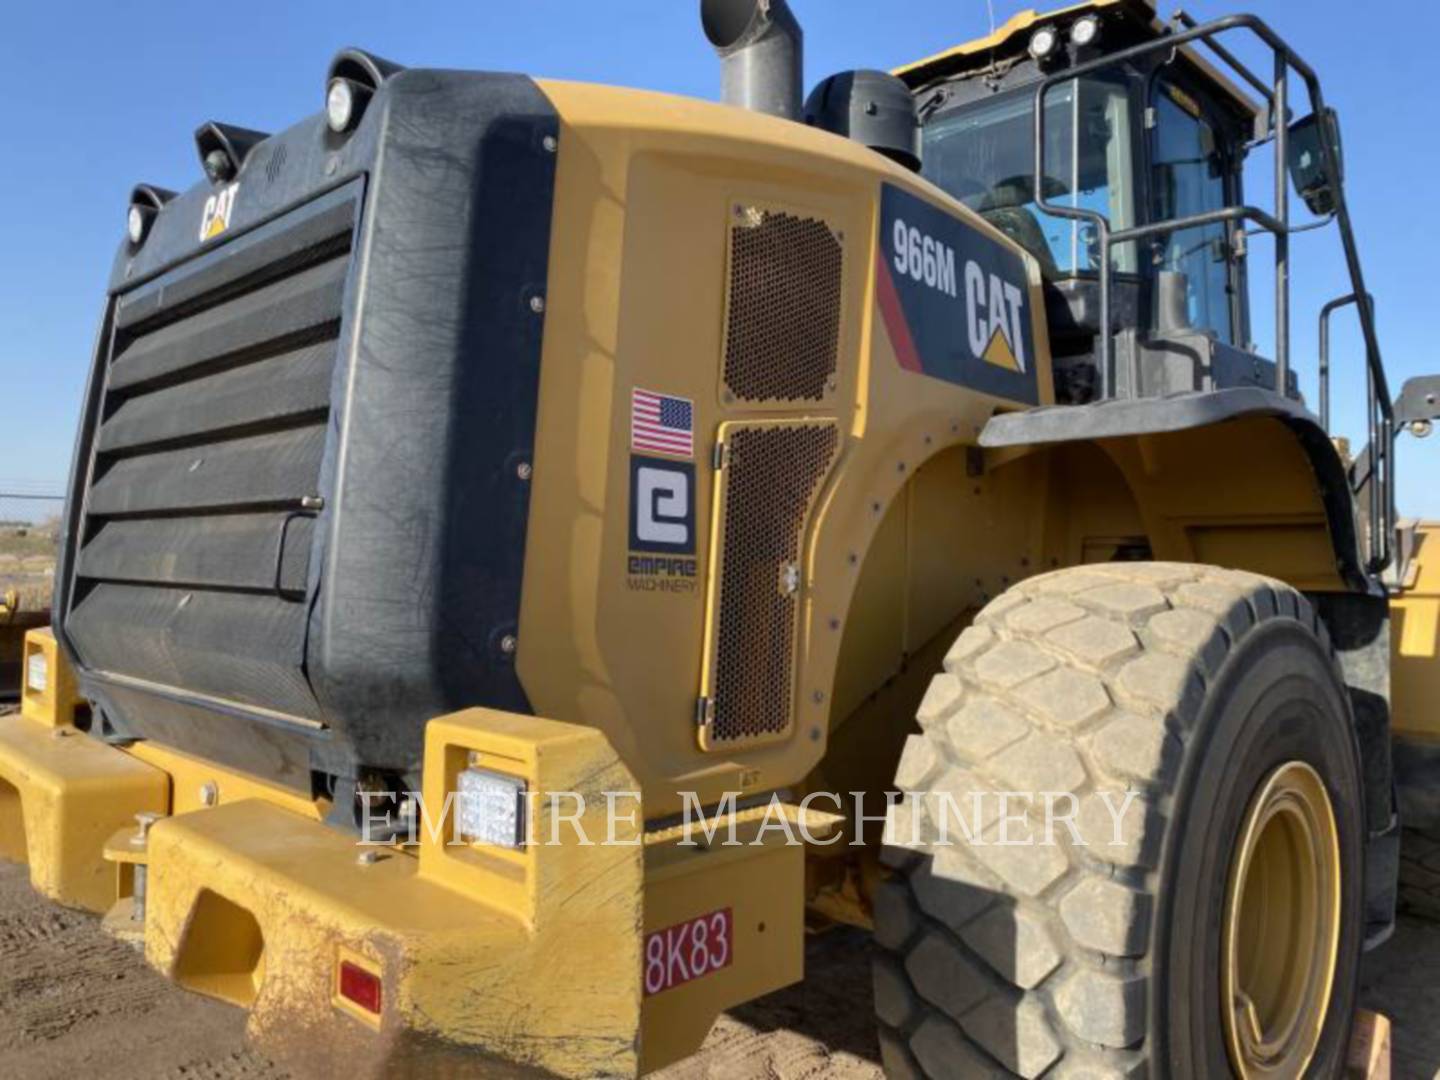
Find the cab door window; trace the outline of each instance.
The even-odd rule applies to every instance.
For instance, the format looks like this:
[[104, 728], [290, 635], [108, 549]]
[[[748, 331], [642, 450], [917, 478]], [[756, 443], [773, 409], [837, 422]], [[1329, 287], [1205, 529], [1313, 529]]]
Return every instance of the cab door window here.
[[[1035, 188], [1034, 91], [1027, 89], [945, 111], [928, 122], [924, 134], [924, 175], [1033, 253], [1049, 277], [1073, 276], [1098, 270], [1098, 239], [1093, 228], [1078, 221], [1041, 212]], [[1058, 85], [1047, 95], [1044, 199], [1050, 203], [1094, 210], [1106, 216], [1113, 230], [1135, 225], [1135, 179], [1129, 82], [1084, 79]], [[1114, 269], [1125, 274], [1137, 271], [1134, 246], [1128, 243], [1111, 250]]]
[[[1155, 220], [1164, 221], [1220, 209], [1228, 205], [1228, 163], [1222, 141], [1196, 101], [1179, 88], [1161, 82], [1155, 91], [1152, 142], [1151, 180]], [[1156, 252], [1157, 268], [1186, 274], [1190, 322], [1197, 328], [1213, 331], [1225, 344], [1234, 342], [1231, 296], [1232, 254], [1225, 223], [1215, 224], [1173, 232], [1163, 238]]]

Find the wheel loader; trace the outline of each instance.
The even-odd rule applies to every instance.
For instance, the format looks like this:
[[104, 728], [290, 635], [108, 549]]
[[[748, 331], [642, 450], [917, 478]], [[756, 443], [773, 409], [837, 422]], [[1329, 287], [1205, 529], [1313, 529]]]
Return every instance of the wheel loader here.
[[[1395, 926], [1401, 831], [1440, 820], [1440, 528], [1396, 516], [1395, 445], [1440, 415], [1433, 377], [1391, 393], [1346, 197], [1339, 121], [1304, 58], [1259, 17], [1161, 21], [1146, 0], [1086, 0], [891, 71], [841, 72], [803, 94], [803, 32], [785, 0], [702, 0], [702, 25], [722, 62], [722, 103], [504, 74], [411, 68], [348, 48], [322, 74], [317, 112], [276, 135], [209, 121], [195, 135], [203, 176], [183, 193], [137, 184], [105, 300], [77, 436], [51, 630], [28, 635], [22, 714], [0, 720], [0, 849], [54, 902], [93, 911], [179, 986], [244, 1008], [256, 1048], [303, 1076], [637, 1076], [693, 1054], [721, 1012], [804, 978], [805, 936], [846, 925], [871, 930], [879, 1053], [891, 1077], [1338, 1077], [1343, 1069], [1361, 958]], [[1321, 312], [1291, 309], [1292, 237], [1320, 228], [1345, 282]], [[1331, 431], [1331, 368], [1368, 385], [1363, 446]], [[1273, 345], [1252, 335], [1250, 269], [1273, 251]], [[1333, 319], [1359, 322], [1363, 356], [1329, 356]], [[1290, 326], [1303, 317], [1321, 329], [1319, 356], [1292, 353]], [[1242, 190], [1250, 156], [1274, 160], [1274, 191]], [[1232, 50], [1242, 37], [1274, 62], [1254, 71]]]

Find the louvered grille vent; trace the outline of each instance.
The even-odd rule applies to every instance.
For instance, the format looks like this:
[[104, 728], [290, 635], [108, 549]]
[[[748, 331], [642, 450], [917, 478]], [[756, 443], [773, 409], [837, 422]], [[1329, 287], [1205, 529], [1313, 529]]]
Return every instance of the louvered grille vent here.
[[341, 191], [207, 254], [118, 300], [98, 430], [67, 629], [85, 665], [98, 672], [172, 686], [302, 718], [319, 713], [302, 671], [309, 563], [330, 408], [330, 393], [359, 193]]

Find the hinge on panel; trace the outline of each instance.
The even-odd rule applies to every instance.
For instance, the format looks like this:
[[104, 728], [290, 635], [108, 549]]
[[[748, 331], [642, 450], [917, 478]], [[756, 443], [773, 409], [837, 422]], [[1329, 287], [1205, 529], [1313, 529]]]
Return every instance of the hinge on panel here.
[[695, 715], [696, 726], [702, 728], [713, 722], [714, 716], [714, 702], [713, 698], [703, 696], [697, 699]]
[[715, 471], [719, 471], [723, 469], [725, 465], [727, 451], [724, 442], [720, 441], [715, 444], [712, 453], [712, 467]]
[[1144, 112], [1144, 129], [1151, 130], [1157, 126], [1157, 114], [1156, 109], [1152, 106], [1147, 106]]

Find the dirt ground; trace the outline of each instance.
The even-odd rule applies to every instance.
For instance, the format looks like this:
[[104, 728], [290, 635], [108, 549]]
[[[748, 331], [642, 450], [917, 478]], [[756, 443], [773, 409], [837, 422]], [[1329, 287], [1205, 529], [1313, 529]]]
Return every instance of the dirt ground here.
[[[241, 1012], [179, 991], [150, 971], [136, 952], [102, 934], [95, 919], [45, 903], [30, 890], [24, 868], [0, 864], [0, 1077], [22, 1080], [68, 1080], [80, 1076], [120, 1080], [280, 1080], [287, 1074], [245, 1048]], [[877, 1080], [882, 1076], [871, 1026], [867, 941], [862, 933], [836, 931], [813, 939], [808, 947], [808, 981], [722, 1017], [699, 1055], [662, 1073], [664, 1080], [796, 1080], [814, 1078]], [[1395, 1021], [1395, 1078], [1433, 1080], [1440, 1070], [1440, 925], [1406, 920], [1393, 941], [1371, 959], [1366, 974], [1366, 1002]]]

